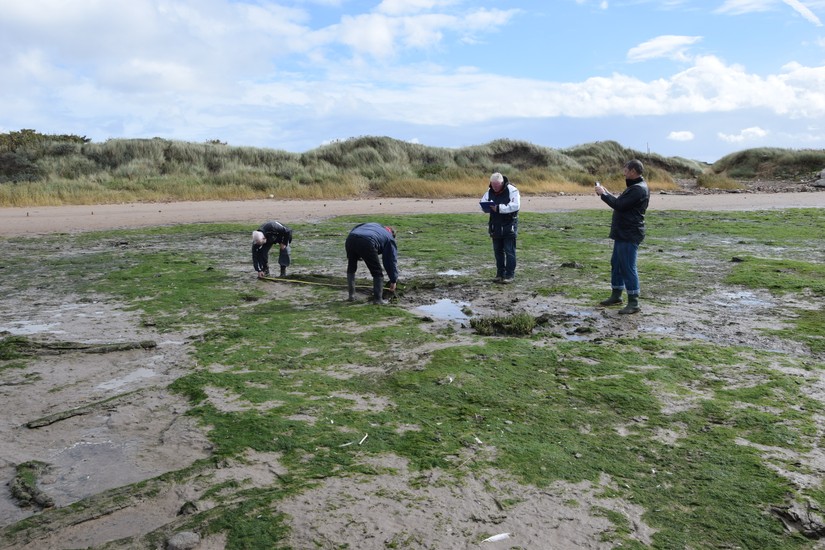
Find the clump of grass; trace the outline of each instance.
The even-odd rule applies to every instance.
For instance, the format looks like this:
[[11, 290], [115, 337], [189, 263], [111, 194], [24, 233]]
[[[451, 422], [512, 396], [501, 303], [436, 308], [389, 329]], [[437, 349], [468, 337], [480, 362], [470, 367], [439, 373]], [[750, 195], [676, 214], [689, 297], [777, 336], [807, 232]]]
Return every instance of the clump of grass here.
[[473, 329], [479, 334], [484, 335], [499, 335], [522, 336], [531, 334], [536, 325], [536, 319], [532, 316], [526, 313], [520, 313], [509, 316], [496, 316], [471, 319], [470, 324]]
[[48, 470], [48, 464], [38, 461], [32, 461], [19, 464], [16, 468], [16, 476], [10, 484], [11, 494], [21, 507], [31, 507], [48, 508], [54, 506], [54, 501], [47, 495], [37, 487], [37, 480], [40, 475]]
[[700, 188], [711, 189], [736, 190], [740, 190], [744, 188], [742, 184], [735, 180], [727, 176], [718, 174], [706, 173], [707, 174], [702, 174], [697, 177], [697, 184]]

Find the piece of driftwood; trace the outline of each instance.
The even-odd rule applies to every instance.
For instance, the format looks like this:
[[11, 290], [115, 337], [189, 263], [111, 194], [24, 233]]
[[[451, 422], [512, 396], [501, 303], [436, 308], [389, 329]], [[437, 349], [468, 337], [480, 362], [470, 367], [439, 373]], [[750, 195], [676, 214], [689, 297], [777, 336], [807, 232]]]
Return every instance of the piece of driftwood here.
[[20, 337], [10, 337], [0, 343], [9, 357], [18, 356], [57, 355], [71, 352], [94, 353], [107, 353], [137, 349], [151, 349], [157, 346], [156, 342], [150, 340], [129, 342], [95, 344], [72, 342], [39, 342]]
[[109, 405], [112, 401], [120, 399], [143, 390], [136, 390], [134, 391], [121, 394], [91, 404], [60, 412], [25, 423], [26, 428], [34, 429], [50, 425], [66, 419], [91, 413], [96, 411]]

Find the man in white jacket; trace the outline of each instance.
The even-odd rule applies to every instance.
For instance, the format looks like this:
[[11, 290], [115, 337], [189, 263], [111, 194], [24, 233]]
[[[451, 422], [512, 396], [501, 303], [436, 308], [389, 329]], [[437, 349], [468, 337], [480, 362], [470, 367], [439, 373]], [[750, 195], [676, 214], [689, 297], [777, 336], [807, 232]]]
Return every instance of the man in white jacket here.
[[491, 175], [490, 179], [489, 188], [482, 198], [482, 202], [491, 202], [488, 226], [489, 233], [492, 239], [494, 255], [496, 263], [496, 276], [494, 282], [507, 284], [513, 282], [516, 268], [516, 243], [518, 228], [518, 212], [520, 208], [520, 195], [518, 189], [507, 180], [506, 176], [496, 172]]

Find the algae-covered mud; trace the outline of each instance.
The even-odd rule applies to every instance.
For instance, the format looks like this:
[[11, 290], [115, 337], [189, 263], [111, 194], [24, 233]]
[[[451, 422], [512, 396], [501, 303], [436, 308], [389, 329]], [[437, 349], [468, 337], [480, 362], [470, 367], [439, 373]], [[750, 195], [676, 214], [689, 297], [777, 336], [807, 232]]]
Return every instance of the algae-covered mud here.
[[825, 533], [822, 436], [825, 401], [825, 256], [820, 241], [825, 231], [825, 212], [817, 208], [745, 212], [654, 211], [649, 216], [649, 237], [640, 251], [642, 313], [628, 316], [594, 305], [609, 292], [608, 210], [522, 214], [515, 284], [494, 285], [492, 253], [483, 217], [477, 214], [383, 215], [368, 218], [397, 227], [402, 279], [388, 306], [371, 305], [366, 268], [360, 266], [357, 301], [346, 301], [344, 236], [363, 217], [340, 217], [294, 224], [293, 263], [285, 279], [257, 280], [250, 267], [247, 225], [217, 224], [6, 238], [0, 263], [0, 396], [5, 409], [0, 421], [0, 548], [442, 548], [814, 548]]

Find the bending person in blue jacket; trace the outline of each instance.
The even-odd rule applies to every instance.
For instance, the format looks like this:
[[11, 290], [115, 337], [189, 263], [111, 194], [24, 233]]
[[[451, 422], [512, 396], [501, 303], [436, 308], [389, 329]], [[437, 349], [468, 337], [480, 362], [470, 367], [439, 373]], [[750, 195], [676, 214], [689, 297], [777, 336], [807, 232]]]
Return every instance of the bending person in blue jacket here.
[[375, 304], [384, 304], [388, 303], [383, 299], [383, 278], [382, 263], [390, 284], [388, 288], [391, 292], [395, 291], [398, 278], [396, 232], [392, 227], [371, 222], [357, 225], [352, 229], [345, 241], [345, 247], [348, 261], [347, 274], [348, 300], [354, 300], [355, 284], [355, 275], [359, 260], [363, 260], [373, 277], [373, 296]]

